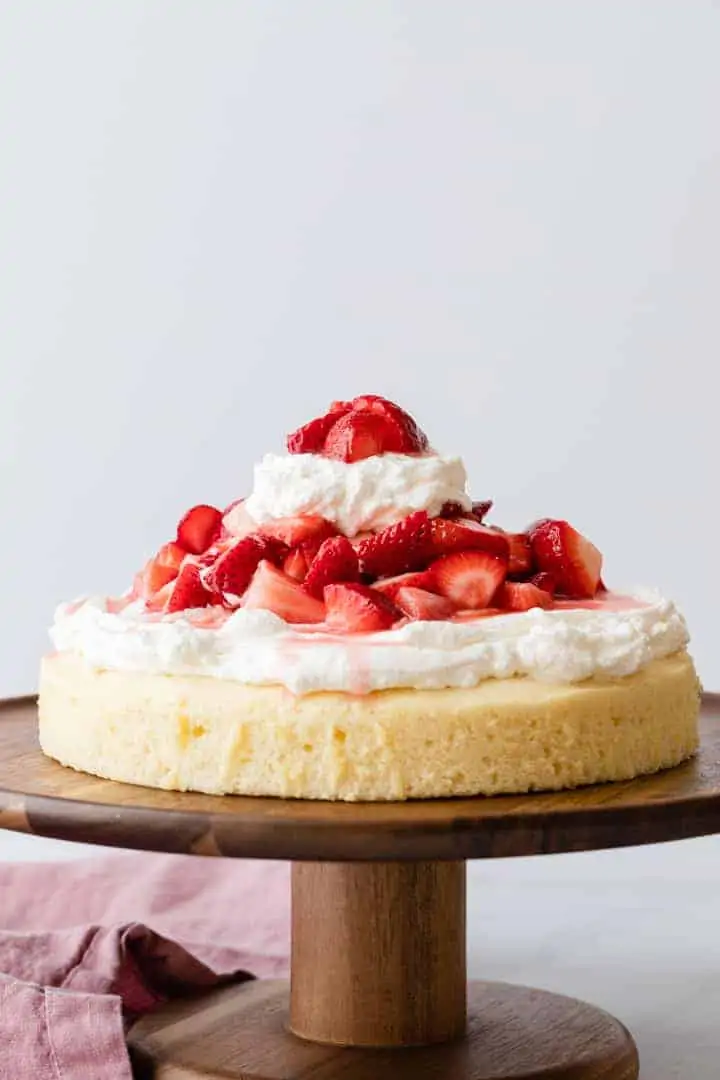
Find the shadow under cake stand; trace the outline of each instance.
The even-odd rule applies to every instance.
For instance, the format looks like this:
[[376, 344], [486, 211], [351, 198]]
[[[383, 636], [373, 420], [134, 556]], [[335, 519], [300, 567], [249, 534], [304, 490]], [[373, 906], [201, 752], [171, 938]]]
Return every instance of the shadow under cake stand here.
[[134, 1025], [129, 1035], [140, 1077], [161, 1080], [631, 1080], [638, 1076], [638, 1050], [623, 1024], [598, 1008], [558, 994], [500, 983], [466, 981], [465, 908], [465, 860], [577, 851], [682, 839], [720, 831], [720, 695], [704, 695], [701, 721], [702, 749], [693, 761], [648, 778], [561, 793], [379, 804], [352, 804], [172, 793], [106, 781], [63, 768], [41, 755], [34, 698], [0, 702], [0, 827], [51, 838], [165, 852], [293, 860], [291, 982], [252, 981], [163, 1007]]

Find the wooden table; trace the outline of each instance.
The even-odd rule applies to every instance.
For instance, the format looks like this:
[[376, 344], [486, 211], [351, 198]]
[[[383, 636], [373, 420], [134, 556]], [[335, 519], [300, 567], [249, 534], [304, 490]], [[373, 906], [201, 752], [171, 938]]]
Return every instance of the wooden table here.
[[126, 847], [213, 855], [293, 859], [292, 987], [270, 982], [250, 983], [163, 1008], [135, 1026], [130, 1035], [140, 1075], [165, 1080], [301, 1080], [431, 1080], [540, 1080], [631, 1080], [639, 1074], [633, 1039], [618, 1021], [594, 1007], [555, 994], [500, 984], [465, 983], [465, 859], [582, 850], [685, 838], [720, 831], [720, 695], [706, 695], [703, 708], [703, 750], [694, 761], [654, 777], [558, 794], [386, 804], [333, 804], [159, 792], [73, 773], [44, 758], [36, 745], [34, 701], [23, 698], [0, 705], [0, 826], [43, 836]]

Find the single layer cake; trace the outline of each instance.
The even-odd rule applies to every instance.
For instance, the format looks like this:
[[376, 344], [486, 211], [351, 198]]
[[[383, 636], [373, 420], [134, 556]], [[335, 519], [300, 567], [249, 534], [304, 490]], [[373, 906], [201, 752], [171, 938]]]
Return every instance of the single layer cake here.
[[59, 608], [52, 631], [55, 652], [42, 661], [38, 726], [43, 751], [64, 765], [103, 777], [166, 789], [334, 800], [385, 800], [553, 790], [629, 778], [677, 765], [695, 752], [700, 691], [684, 621], [671, 602], [648, 590], [608, 592], [601, 578], [602, 556], [595, 546], [565, 520], [544, 519], [516, 534], [486, 523], [492, 503], [471, 500], [461, 460], [437, 455], [408, 413], [382, 398], [367, 395], [332, 408], [288, 437], [286, 455], [268, 455], [256, 468], [253, 494], [222, 511], [196, 506], [181, 519], [175, 539], [163, 544], [121, 598], [85, 598]]

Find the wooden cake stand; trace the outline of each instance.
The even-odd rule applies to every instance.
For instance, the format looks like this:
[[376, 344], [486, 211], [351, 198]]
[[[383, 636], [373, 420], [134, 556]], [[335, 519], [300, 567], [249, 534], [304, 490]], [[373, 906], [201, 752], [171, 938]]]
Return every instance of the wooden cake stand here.
[[701, 751], [694, 761], [649, 778], [556, 794], [378, 804], [345, 804], [171, 793], [105, 781], [68, 770], [43, 757], [37, 745], [35, 702], [28, 698], [0, 703], [0, 827], [54, 838], [155, 851], [293, 860], [292, 971], [290, 987], [278, 982], [250, 982], [162, 1008], [136, 1024], [129, 1035], [140, 1077], [167, 1080], [529, 1080], [630, 1080], [639, 1076], [636, 1044], [620, 1022], [591, 1005], [544, 991], [487, 982], [465, 982], [465, 859], [565, 852], [681, 839], [720, 831], [720, 695], [704, 696]]

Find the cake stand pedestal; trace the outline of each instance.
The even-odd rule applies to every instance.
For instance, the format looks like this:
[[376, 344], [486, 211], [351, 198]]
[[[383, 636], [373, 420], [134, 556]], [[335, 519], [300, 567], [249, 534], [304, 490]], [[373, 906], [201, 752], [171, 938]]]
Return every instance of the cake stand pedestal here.
[[701, 752], [693, 761], [648, 778], [554, 794], [382, 804], [339, 804], [160, 792], [74, 773], [43, 757], [37, 745], [35, 701], [22, 698], [0, 704], [0, 827], [56, 838], [148, 850], [293, 860], [292, 971], [290, 985], [269, 981], [250, 982], [165, 1006], [136, 1024], [129, 1035], [139, 1080], [554, 1080], [635, 1080], [639, 1062], [632, 1038], [619, 1021], [591, 1005], [548, 992], [496, 983], [465, 982], [465, 859], [563, 852], [681, 839], [720, 831], [720, 695], [704, 696]]

